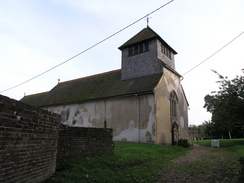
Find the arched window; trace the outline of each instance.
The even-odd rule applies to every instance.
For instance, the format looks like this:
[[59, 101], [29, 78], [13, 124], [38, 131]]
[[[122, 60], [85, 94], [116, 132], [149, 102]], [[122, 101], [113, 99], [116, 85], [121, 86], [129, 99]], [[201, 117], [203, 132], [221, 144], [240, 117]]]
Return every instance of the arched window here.
[[172, 91], [170, 95], [170, 115], [174, 117], [178, 116], [177, 115], [176, 104], [177, 106], [178, 99], [176, 94], [175, 91]]

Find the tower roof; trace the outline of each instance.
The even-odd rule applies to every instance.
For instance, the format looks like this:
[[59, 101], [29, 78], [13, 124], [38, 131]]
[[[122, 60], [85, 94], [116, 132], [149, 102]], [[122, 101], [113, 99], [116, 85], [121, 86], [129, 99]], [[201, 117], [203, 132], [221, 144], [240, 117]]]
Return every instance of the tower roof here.
[[166, 43], [159, 35], [148, 26], [147, 27], [143, 29], [138, 33], [122, 45], [118, 48], [121, 50], [124, 48], [128, 47], [129, 46], [143, 41], [157, 39], [160, 41], [167, 47], [175, 54], [177, 54], [177, 52]]

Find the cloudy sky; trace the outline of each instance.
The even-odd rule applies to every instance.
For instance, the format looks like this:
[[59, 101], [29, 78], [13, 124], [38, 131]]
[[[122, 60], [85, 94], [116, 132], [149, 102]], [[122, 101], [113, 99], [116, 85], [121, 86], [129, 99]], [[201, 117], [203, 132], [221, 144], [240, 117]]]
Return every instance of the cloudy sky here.
[[[61, 0], [0, 0], [0, 82], [0, 90], [1, 94], [18, 100], [22, 98], [24, 94], [28, 95], [51, 90], [57, 84], [59, 79], [65, 81], [121, 68], [121, 52], [117, 48], [141, 30], [146, 27], [146, 20], [142, 20], [86, 52], [50, 71], [20, 86], [16, 86], [50, 69], [72, 57], [150, 13], [171, 0]], [[244, 67], [244, 0], [175, 0], [166, 6], [150, 15], [149, 26], [163, 38], [178, 53], [175, 57], [176, 69], [185, 78], [182, 82], [189, 104], [189, 124], [198, 125], [210, 119], [211, 115], [203, 108], [205, 95], [210, 93], [218, 88], [218, 76], [211, 71], [212, 69], [229, 78], [233, 78], [237, 75], [242, 75], [241, 71]], [[211, 57], [210, 56], [220, 49], [236, 37], [233, 42]], [[195, 68], [200, 62], [204, 62]]]

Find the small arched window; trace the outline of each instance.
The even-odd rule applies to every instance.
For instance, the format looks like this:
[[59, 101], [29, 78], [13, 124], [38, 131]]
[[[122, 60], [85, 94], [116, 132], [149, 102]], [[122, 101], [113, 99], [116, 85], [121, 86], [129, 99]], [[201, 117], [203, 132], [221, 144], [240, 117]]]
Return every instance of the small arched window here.
[[174, 117], [178, 116], [177, 115], [177, 110], [176, 109], [178, 108], [176, 108], [178, 101], [177, 95], [176, 95], [175, 91], [172, 91], [170, 95], [170, 115]]

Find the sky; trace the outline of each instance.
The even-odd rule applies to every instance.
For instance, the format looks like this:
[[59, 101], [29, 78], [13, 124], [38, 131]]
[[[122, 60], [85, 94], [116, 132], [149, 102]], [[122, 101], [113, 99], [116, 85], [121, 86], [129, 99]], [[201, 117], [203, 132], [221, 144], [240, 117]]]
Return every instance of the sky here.
[[[204, 96], [218, 89], [218, 76], [210, 70], [215, 70], [222, 75], [231, 79], [238, 75], [244, 75], [241, 71], [244, 67], [244, 0], [176, 0], [172, 1], [168, 0], [85, 0], [0, 0], [0, 94], [18, 100], [27, 95], [48, 91], [58, 84], [58, 78], [61, 82], [109, 71], [121, 68], [121, 51], [117, 48], [147, 26], [147, 20], [143, 19], [89, 50], [66, 62], [65, 61], [80, 53], [150, 13], [165, 4], [170, 2], [168, 5], [149, 15], [149, 26], [156, 32], [178, 53], [175, 58], [176, 71], [183, 76], [182, 84], [189, 104], [189, 125], [199, 125], [211, 119], [211, 114], [204, 109]], [[38, 75], [64, 62], [65, 63], [38, 77]], [[29, 80], [26, 84], [18, 85]], [[235, 37], [236, 39], [228, 45]]]

